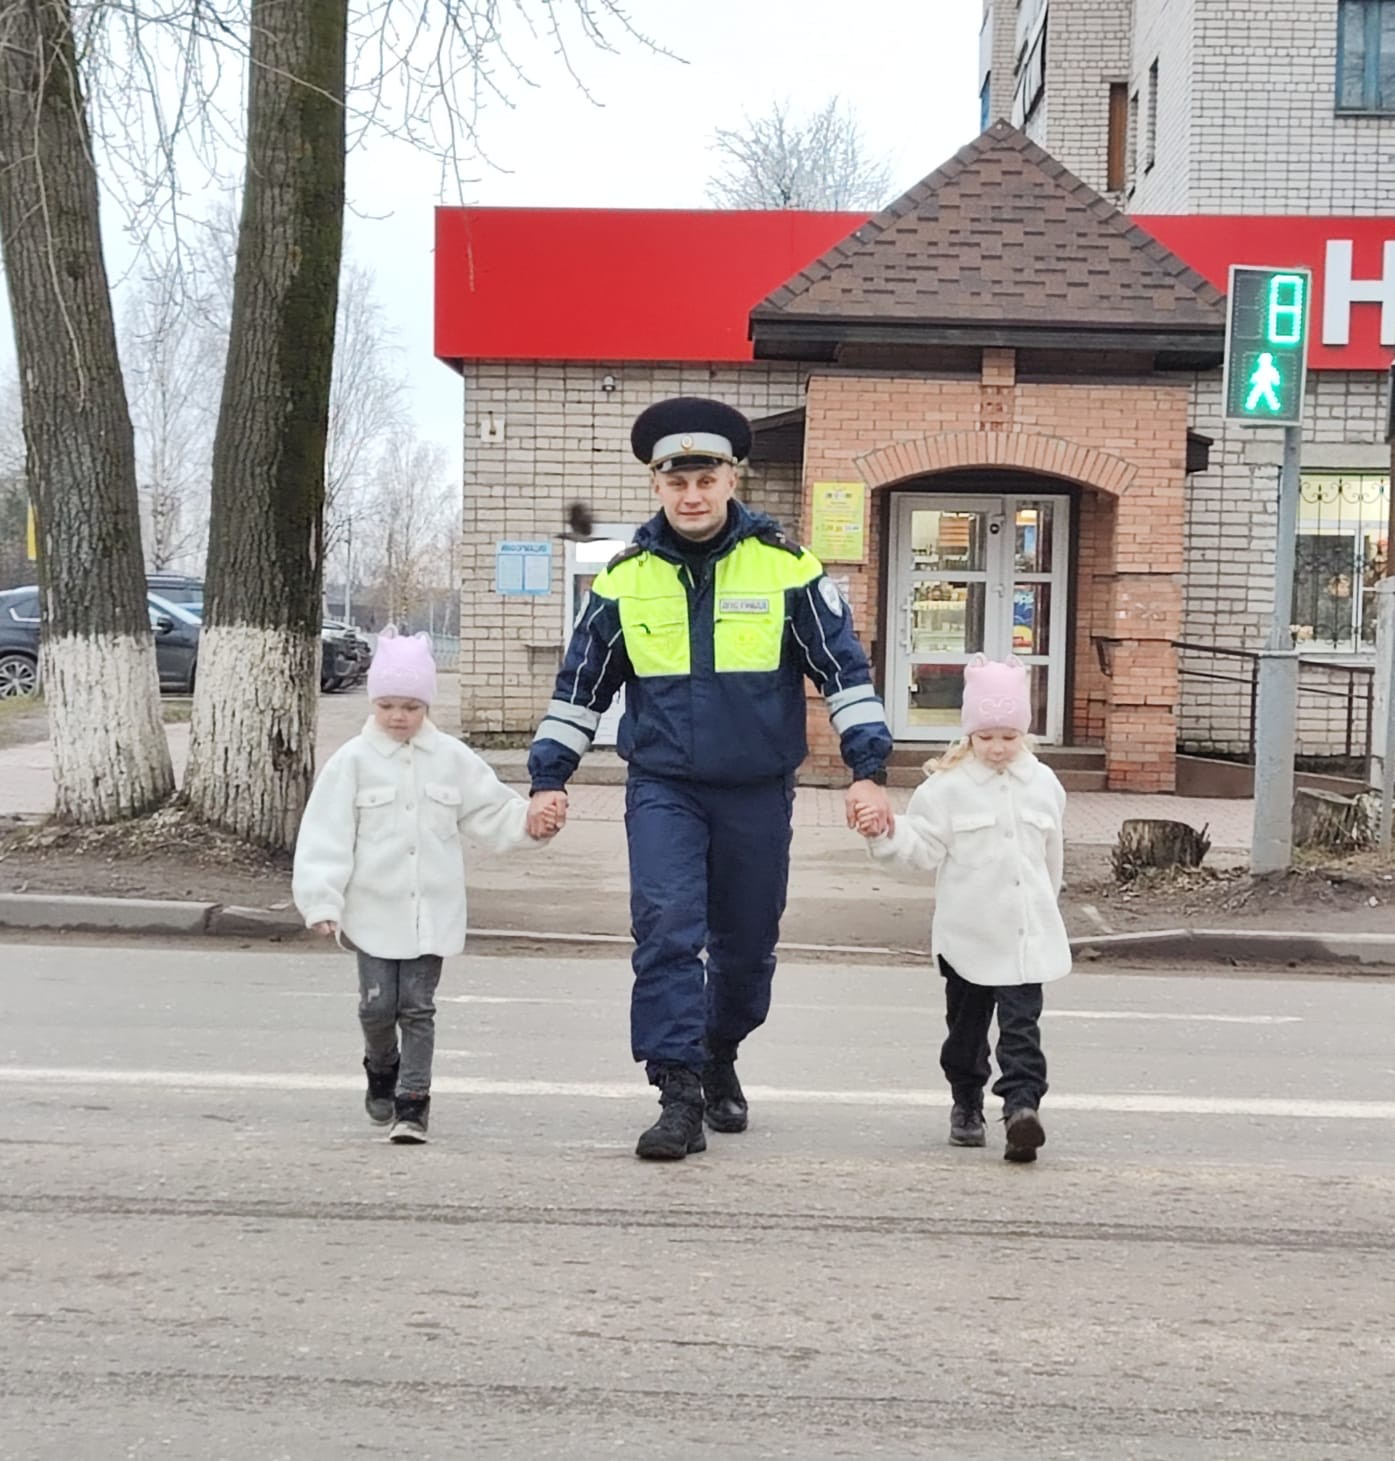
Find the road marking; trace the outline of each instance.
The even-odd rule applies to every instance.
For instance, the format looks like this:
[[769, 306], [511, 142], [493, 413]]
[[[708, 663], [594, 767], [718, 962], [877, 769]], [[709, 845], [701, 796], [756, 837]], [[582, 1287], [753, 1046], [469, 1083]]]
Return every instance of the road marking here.
[[1198, 1013], [1127, 1011], [1108, 1011], [1057, 1009], [1045, 1009], [1042, 1018], [1096, 1020], [1125, 1020], [1191, 1023], [1198, 1022], [1251, 1025], [1271, 1025], [1301, 1023], [1303, 1017], [1293, 1016], [1208, 1014]]
[[[1233, 1117], [1244, 1116], [1305, 1120], [1350, 1120], [1395, 1121], [1395, 1102], [1251, 1097], [1193, 1097], [1155, 1092], [1051, 1095], [1051, 1109], [1082, 1112]], [[358, 1092], [363, 1078], [348, 1075], [278, 1074], [259, 1072], [150, 1070], [0, 1066], [0, 1085], [96, 1087], [123, 1086], [204, 1091]], [[432, 1081], [436, 1093], [484, 1097], [511, 1097], [544, 1099], [634, 1100], [646, 1094], [642, 1082], [566, 1082], [443, 1076]], [[780, 1104], [942, 1108], [950, 1104], [947, 1091], [869, 1089], [833, 1090], [747, 1086], [750, 1099]]]
[[[1302, 1016], [1238, 1015], [1174, 1012], [1045, 1009], [1043, 1018], [1064, 1019], [1272, 1025], [1302, 1023]], [[436, 1004], [487, 1005], [537, 1005], [561, 1007], [614, 1007], [614, 997], [540, 997], [437, 994]], [[837, 1006], [842, 1013], [886, 1013], [901, 1016], [913, 1014], [939, 1018], [943, 1012], [937, 1007], [916, 1005], [903, 1006], [855, 1004]], [[358, 1001], [356, 990], [335, 991], [281, 991], [283, 997]], [[828, 1006], [784, 1001], [780, 1010], [826, 1015]]]

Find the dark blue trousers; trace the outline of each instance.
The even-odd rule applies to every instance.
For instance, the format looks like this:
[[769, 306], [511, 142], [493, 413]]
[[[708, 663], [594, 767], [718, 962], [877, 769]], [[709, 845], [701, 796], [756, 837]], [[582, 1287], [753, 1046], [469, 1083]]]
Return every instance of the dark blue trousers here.
[[632, 774], [626, 789], [626, 824], [630, 866], [634, 983], [631, 1008], [632, 1054], [637, 1061], [701, 1068], [710, 1049], [735, 1046], [765, 1020], [769, 1009], [777, 939], [787, 891], [794, 785], [792, 776], [738, 787], [710, 786]]

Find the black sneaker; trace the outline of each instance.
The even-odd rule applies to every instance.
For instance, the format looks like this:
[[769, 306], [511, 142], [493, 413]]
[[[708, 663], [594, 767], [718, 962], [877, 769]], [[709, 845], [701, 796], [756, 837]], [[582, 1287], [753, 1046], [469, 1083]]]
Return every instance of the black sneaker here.
[[369, 1118], [375, 1125], [386, 1125], [392, 1122], [395, 1112], [394, 1102], [400, 1061], [394, 1061], [389, 1070], [373, 1071], [366, 1056], [363, 1063], [367, 1076], [367, 1091], [365, 1097], [365, 1108]]
[[426, 1143], [430, 1101], [429, 1095], [417, 1097], [398, 1095], [395, 1100], [395, 1119], [388, 1137], [390, 1141], [397, 1144], [421, 1144]]
[[1003, 1157], [1010, 1162], [1028, 1163], [1036, 1161], [1038, 1149], [1045, 1144], [1046, 1138], [1045, 1132], [1036, 1110], [1032, 1108], [1019, 1108], [1005, 1114], [1006, 1145]]
[[955, 1102], [951, 1111], [949, 1143], [956, 1146], [980, 1148], [986, 1146], [986, 1133], [982, 1106]]
[[658, 1120], [640, 1135], [635, 1154], [645, 1160], [680, 1160], [690, 1154], [706, 1151], [706, 1142], [703, 1127], [703, 1103], [702, 1086], [697, 1072], [685, 1067], [666, 1065], [653, 1067], [650, 1075], [651, 1083], [659, 1087], [662, 1111]]
[[734, 1052], [731, 1057], [714, 1059], [704, 1066], [702, 1077], [705, 1122], [710, 1129], [722, 1133], [740, 1133], [747, 1129], [749, 1118], [748, 1104], [734, 1068], [735, 1060]]

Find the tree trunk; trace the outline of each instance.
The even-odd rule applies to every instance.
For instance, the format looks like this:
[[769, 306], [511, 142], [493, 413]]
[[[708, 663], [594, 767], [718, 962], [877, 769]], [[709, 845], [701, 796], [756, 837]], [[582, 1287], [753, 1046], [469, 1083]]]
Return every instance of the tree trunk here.
[[1118, 882], [1130, 882], [1143, 870], [1200, 866], [1211, 845], [1205, 827], [1199, 832], [1188, 824], [1168, 820], [1130, 819], [1122, 824], [1113, 856], [1113, 868]]
[[1367, 797], [1352, 798], [1316, 789], [1300, 788], [1295, 791], [1293, 810], [1293, 837], [1296, 845], [1348, 852], [1371, 846], [1374, 841]]
[[21, 382], [27, 482], [39, 524], [39, 570], [43, 623], [41, 671], [49, 708], [59, 818], [87, 824], [136, 816], [165, 800], [175, 787], [160, 710], [153, 641], [146, 603], [133, 437], [119, 360], [100, 236], [98, 188], [67, 0], [11, 0], [0, 5], [0, 228]]
[[291, 847], [312, 778], [322, 618], [324, 469], [341, 246], [345, 157], [344, 96], [347, 0], [252, 0], [246, 183], [238, 243], [231, 336], [214, 452], [205, 624], [193, 716], [187, 796], [194, 814], [251, 841], [278, 849]]

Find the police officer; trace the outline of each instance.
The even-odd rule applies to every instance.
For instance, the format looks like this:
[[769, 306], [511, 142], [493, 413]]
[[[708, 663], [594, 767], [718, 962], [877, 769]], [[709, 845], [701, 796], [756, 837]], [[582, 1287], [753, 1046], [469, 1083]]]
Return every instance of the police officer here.
[[573, 633], [555, 691], [531, 745], [531, 819], [565, 816], [565, 787], [617, 690], [627, 692], [618, 751], [629, 767], [626, 804], [634, 939], [631, 1049], [660, 1093], [661, 1117], [639, 1137], [637, 1156], [673, 1160], [705, 1149], [704, 1123], [720, 1133], [745, 1130], [749, 1109], [734, 1067], [739, 1044], [768, 1014], [779, 924], [786, 900], [795, 773], [806, 754], [804, 675], [822, 692], [853, 778], [847, 804], [888, 815], [884, 765], [893, 743], [846, 605], [816, 557], [785, 537], [775, 522], [735, 501], [739, 463], [750, 451], [751, 425], [738, 411], [718, 401], [683, 397], [651, 405], [633, 424], [631, 447], [647, 467], [661, 509], [596, 579]]

